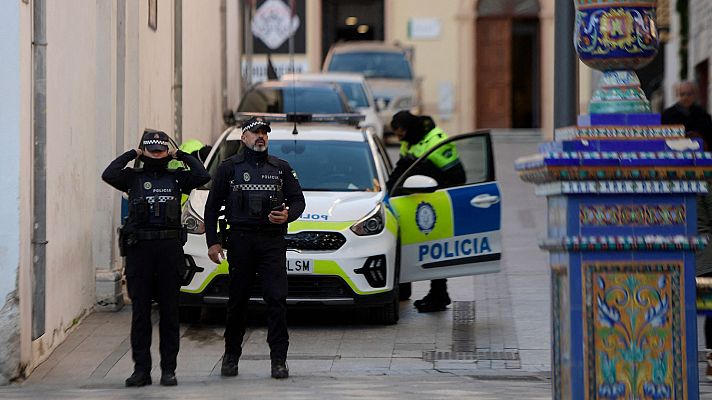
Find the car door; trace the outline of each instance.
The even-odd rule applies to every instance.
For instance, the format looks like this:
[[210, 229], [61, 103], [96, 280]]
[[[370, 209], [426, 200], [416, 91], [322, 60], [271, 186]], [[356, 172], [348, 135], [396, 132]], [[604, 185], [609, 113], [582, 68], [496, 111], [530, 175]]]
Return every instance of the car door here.
[[[500, 191], [495, 176], [491, 138], [488, 131], [480, 131], [450, 138], [429, 151], [416, 161], [395, 184], [389, 195], [388, 203], [399, 221], [399, 242], [401, 258], [400, 282], [406, 282], [499, 272], [501, 255], [501, 212]], [[445, 146], [453, 146], [465, 172], [464, 183], [448, 187], [441, 184], [428, 190], [403, 187], [408, 177], [418, 174], [430, 154]]]

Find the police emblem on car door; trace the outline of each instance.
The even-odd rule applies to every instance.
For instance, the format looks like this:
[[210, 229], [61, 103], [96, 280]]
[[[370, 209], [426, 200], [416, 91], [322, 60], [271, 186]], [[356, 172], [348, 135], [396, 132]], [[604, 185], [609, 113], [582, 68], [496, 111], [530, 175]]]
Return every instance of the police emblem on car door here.
[[[401, 255], [400, 282], [406, 282], [499, 272], [501, 255], [501, 207], [499, 187], [495, 179], [490, 132], [477, 132], [457, 136], [441, 143], [417, 160], [399, 181], [390, 194], [389, 204], [399, 221]], [[435, 181], [420, 175], [433, 168], [428, 164], [429, 155], [437, 152], [449, 159], [439, 176], [441, 181], [435, 185]]]

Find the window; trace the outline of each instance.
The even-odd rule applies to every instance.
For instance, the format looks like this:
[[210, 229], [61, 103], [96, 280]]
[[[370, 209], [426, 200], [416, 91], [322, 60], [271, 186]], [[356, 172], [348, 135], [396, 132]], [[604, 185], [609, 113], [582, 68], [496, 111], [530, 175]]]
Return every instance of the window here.
[[334, 54], [327, 71], [342, 72], [351, 72], [362, 73], [368, 78], [379, 78], [413, 80], [410, 64], [404, 53], [394, 52], [350, 52], [348, 53], [340, 53]]

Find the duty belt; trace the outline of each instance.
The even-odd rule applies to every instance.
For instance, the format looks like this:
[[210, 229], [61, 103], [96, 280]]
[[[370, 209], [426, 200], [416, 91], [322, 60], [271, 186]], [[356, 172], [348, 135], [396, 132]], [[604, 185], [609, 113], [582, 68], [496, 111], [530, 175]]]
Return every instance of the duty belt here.
[[173, 239], [177, 239], [181, 238], [181, 230], [157, 230], [155, 231], [136, 231], [136, 239], [141, 240], [150, 240]]

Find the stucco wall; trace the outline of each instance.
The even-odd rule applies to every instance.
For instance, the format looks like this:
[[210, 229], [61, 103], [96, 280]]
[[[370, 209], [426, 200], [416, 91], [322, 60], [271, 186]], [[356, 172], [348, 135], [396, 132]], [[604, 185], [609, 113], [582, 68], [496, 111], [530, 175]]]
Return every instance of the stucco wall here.
[[[422, 77], [421, 96], [423, 100], [422, 112], [434, 116], [439, 124], [448, 132], [461, 132], [473, 129], [477, 98], [475, 90], [475, 70], [476, 63], [475, 32], [477, 0], [466, 0], [439, 2], [436, 8], [430, 0], [392, 0], [385, 2], [385, 36], [387, 42], [398, 42], [414, 48], [414, 68], [418, 76]], [[540, 25], [541, 93], [540, 99], [542, 131], [550, 137], [553, 133], [553, 70], [554, 0], [540, 0]], [[437, 39], [412, 40], [408, 38], [408, 23], [411, 18], [436, 18], [440, 23], [441, 32]], [[438, 110], [439, 89], [440, 85], [452, 85], [455, 102], [452, 117], [448, 119], [441, 119]]]
[[87, 205], [94, 203], [95, 183], [101, 173], [92, 168], [95, 154], [93, 135], [105, 133], [94, 131], [96, 114], [95, 109], [95, 33], [96, 11], [94, 2], [71, 0], [64, 2], [47, 2], [46, 16], [47, 38], [47, 226], [45, 334], [34, 343], [35, 358], [44, 358], [47, 351], [63, 340], [67, 331], [92, 307], [94, 300], [94, 268], [92, 260], [93, 215]]
[[198, 139], [204, 142], [210, 142], [220, 134], [223, 126], [222, 117], [222, 91], [221, 84], [222, 70], [220, 53], [222, 50], [220, 0], [205, 2], [183, 1], [183, 140]]

